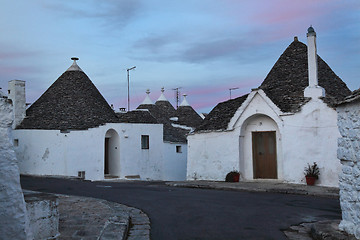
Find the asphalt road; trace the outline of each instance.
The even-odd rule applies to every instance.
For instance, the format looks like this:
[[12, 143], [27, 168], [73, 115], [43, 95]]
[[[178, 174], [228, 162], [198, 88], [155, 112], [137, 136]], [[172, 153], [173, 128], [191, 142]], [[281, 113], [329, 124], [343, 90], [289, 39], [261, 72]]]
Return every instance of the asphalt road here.
[[308, 196], [283, 194], [239, 192], [217, 190], [195, 189], [170, 187], [161, 182], [95, 182], [49, 178], [41, 178], [21, 177], [22, 188], [39, 191], [100, 198], [138, 208], [148, 214], [151, 222], [151, 239], [156, 240], [189, 240], [204, 239], [208, 240], [217, 239], [229, 240], [234, 239], [271, 239], [278, 240], [286, 238], [282, 231], [292, 225], [296, 225], [303, 222], [309, 222], [330, 219], [341, 219], [341, 212], [338, 200], [334, 199]]

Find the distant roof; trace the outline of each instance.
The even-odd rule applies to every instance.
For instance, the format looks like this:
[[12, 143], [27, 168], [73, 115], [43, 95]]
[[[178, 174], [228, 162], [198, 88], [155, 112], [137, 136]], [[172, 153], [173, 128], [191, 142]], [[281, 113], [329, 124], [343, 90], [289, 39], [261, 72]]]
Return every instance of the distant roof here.
[[185, 143], [187, 141], [186, 138], [187, 131], [183, 129], [177, 128], [172, 126], [169, 118], [166, 113], [159, 108], [159, 106], [152, 104], [140, 104], [137, 109], [147, 109], [151, 114], [158, 122], [163, 124], [163, 139], [164, 141], [175, 142]]
[[237, 110], [247, 98], [248, 94], [240, 97], [223, 102], [216, 105], [212, 110], [205, 118], [202, 123], [198, 128], [196, 128], [195, 132], [207, 130], [223, 130], [227, 129], [228, 124], [233, 116]]
[[119, 122], [124, 123], [140, 123], [155, 124], [159, 122], [151, 115], [149, 111], [145, 111], [135, 110], [134, 111], [130, 111], [125, 113], [116, 113], [117, 117], [119, 118]]
[[178, 117], [177, 125], [178, 124], [188, 126], [194, 128], [199, 127], [203, 120], [197, 112], [189, 105], [180, 105], [176, 111], [176, 117]]
[[[296, 112], [300, 110], [302, 105], [309, 101], [309, 98], [304, 98], [304, 90], [308, 85], [308, 71], [307, 46], [303, 43], [296, 40], [295, 39], [283, 53], [277, 61], [259, 88], [263, 90], [270, 99], [280, 108], [282, 112]], [[350, 94], [351, 92], [346, 85], [318, 55], [318, 84], [325, 89], [325, 98], [322, 99], [330, 106], [334, 106], [335, 103]]]
[[[308, 73], [307, 46], [295, 39], [279, 58], [259, 88], [263, 90], [270, 99], [280, 108], [282, 112], [295, 112], [300, 111], [302, 105], [303, 105], [311, 99], [304, 97], [304, 90], [308, 85]], [[325, 96], [322, 100], [333, 108], [337, 102], [342, 100], [351, 93], [344, 82], [336, 75], [326, 63], [318, 55], [318, 79], [319, 85], [325, 89]], [[248, 95], [243, 96], [235, 99], [220, 103], [214, 108], [204, 120], [200, 127], [197, 128], [196, 131], [212, 130], [225, 130], [236, 111], [246, 99]]]
[[169, 101], [165, 100], [157, 100], [155, 103], [155, 105], [159, 107], [159, 109], [160, 109], [166, 114], [168, 118], [172, 117], [176, 115], [176, 111], [175, 109]]

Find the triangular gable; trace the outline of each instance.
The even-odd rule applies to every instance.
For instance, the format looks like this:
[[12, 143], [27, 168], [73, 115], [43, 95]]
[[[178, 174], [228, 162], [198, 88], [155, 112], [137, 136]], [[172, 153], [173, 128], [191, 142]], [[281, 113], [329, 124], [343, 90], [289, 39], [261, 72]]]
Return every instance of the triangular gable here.
[[[253, 100], [254, 100], [256, 96], [260, 96], [269, 111], [265, 111], [263, 112], [261, 111], [255, 112], [252, 114], [263, 114], [278, 120], [283, 121], [278, 117], [281, 115], [287, 114], [281, 111], [279, 107], [277, 107], [265, 93], [262, 89], [255, 89], [249, 94], [247, 98], [238, 109], [233, 116], [230, 121], [228, 125], [227, 130], [233, 130], [242, 116], [249, 107], [253, 104]], [[258, 105], [258, 109], [264, 108], [259, 106]]]

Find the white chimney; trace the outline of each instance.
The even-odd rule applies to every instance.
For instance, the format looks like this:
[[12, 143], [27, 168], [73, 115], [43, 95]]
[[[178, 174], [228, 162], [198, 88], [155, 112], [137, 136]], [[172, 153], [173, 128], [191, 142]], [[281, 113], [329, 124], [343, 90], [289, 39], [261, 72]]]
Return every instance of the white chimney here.
[[308, 74], [309, 84], [307, 88], [305, 89], [304, 94], [305, 97], [317, 98], [326, 96], [325, 95], [325, 91], [322, 87], [318, 86], [318, 73], [317, 56], [316, 37], [316, 33], [313, 27], [311, 25], [308, 29], [307, 37], [307, 41], [308, 63]]
[[12, 100], [13, 112], [13, 128], [15, 129], [22, 121], [25, 117], [26, 113], [26, 107], [25, 86], [25, 81], [19, 80], [10, 80], [8, 84], [8, 99]]

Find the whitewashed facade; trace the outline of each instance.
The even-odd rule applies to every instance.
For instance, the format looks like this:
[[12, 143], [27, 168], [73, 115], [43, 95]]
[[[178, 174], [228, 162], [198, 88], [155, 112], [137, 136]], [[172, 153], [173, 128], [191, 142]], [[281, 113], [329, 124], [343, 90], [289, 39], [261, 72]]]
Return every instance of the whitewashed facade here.
[[[140, 124], [110, 123], [99, 127], [86, 130], [76, 130], [63, 133], [59, 130], [33, 130], [20, 129], [14, 131], [13, 137], [17, 144], [15, 148], [19, 161], [19, 166], [23, 174], [45, 175], [76, 176], [85, 172], [85, 179], [96, 180], [100, 180], [104, 179], [104, 172], [105, 164], [104, 160], [105, 150], [105, 138], [109, 138], [109, 175], [125, 179], [128, 176], [134, 176], [138, 175], [142, 180], [158, 180], [162, 179], [163, 151], [161, 150], [162, 142], [162, 124]], [[141, 149], [141, 135], [149, 135], [149, 149]]]
[[[320, 167], [320, 177], [316, 184], [324, 186], [338, 186], [338, 174], [341, 169], [340, 163], [337, 158], [337, 139], [340, 135], [337, 126], [337, 114], [329, 99], [342, 98], [350, 92], [346, 86], [316, 54], [316, 35], [313, 29], [309, 27], [307, 48], [295, 38], [293, 42], [281, 56], [260, 87], [252, 90], [250, 94], [219, 104], [213, 110], [205, 119], [203, 124], [195, 133], [188, 136], [188, 157], [187, 180], [201, 179], [208, 180], [224, 180], [227, 173], [233, 170], [239, 170], [242, 180], [265, 179], [276, 179], [280, 181], [295, 183], [305, 183], [304, 168], [315, 161]], [[259, 144], [258, 134], [268, 134], [275, 137], [266, 139], [260, 138], [267, 142]], [[264, 169], [272, 173], [261, 174], [258, 169]], [[340, 95], [330, 89], [336, 86]], [[271, 164], [263, 156], [270, 156]], [[318, 82], [318, 63], [320, 73]], [[264, 146], [270, 150], [260, 149]], [[305, 66], [312, 70], [307, 71]]]

